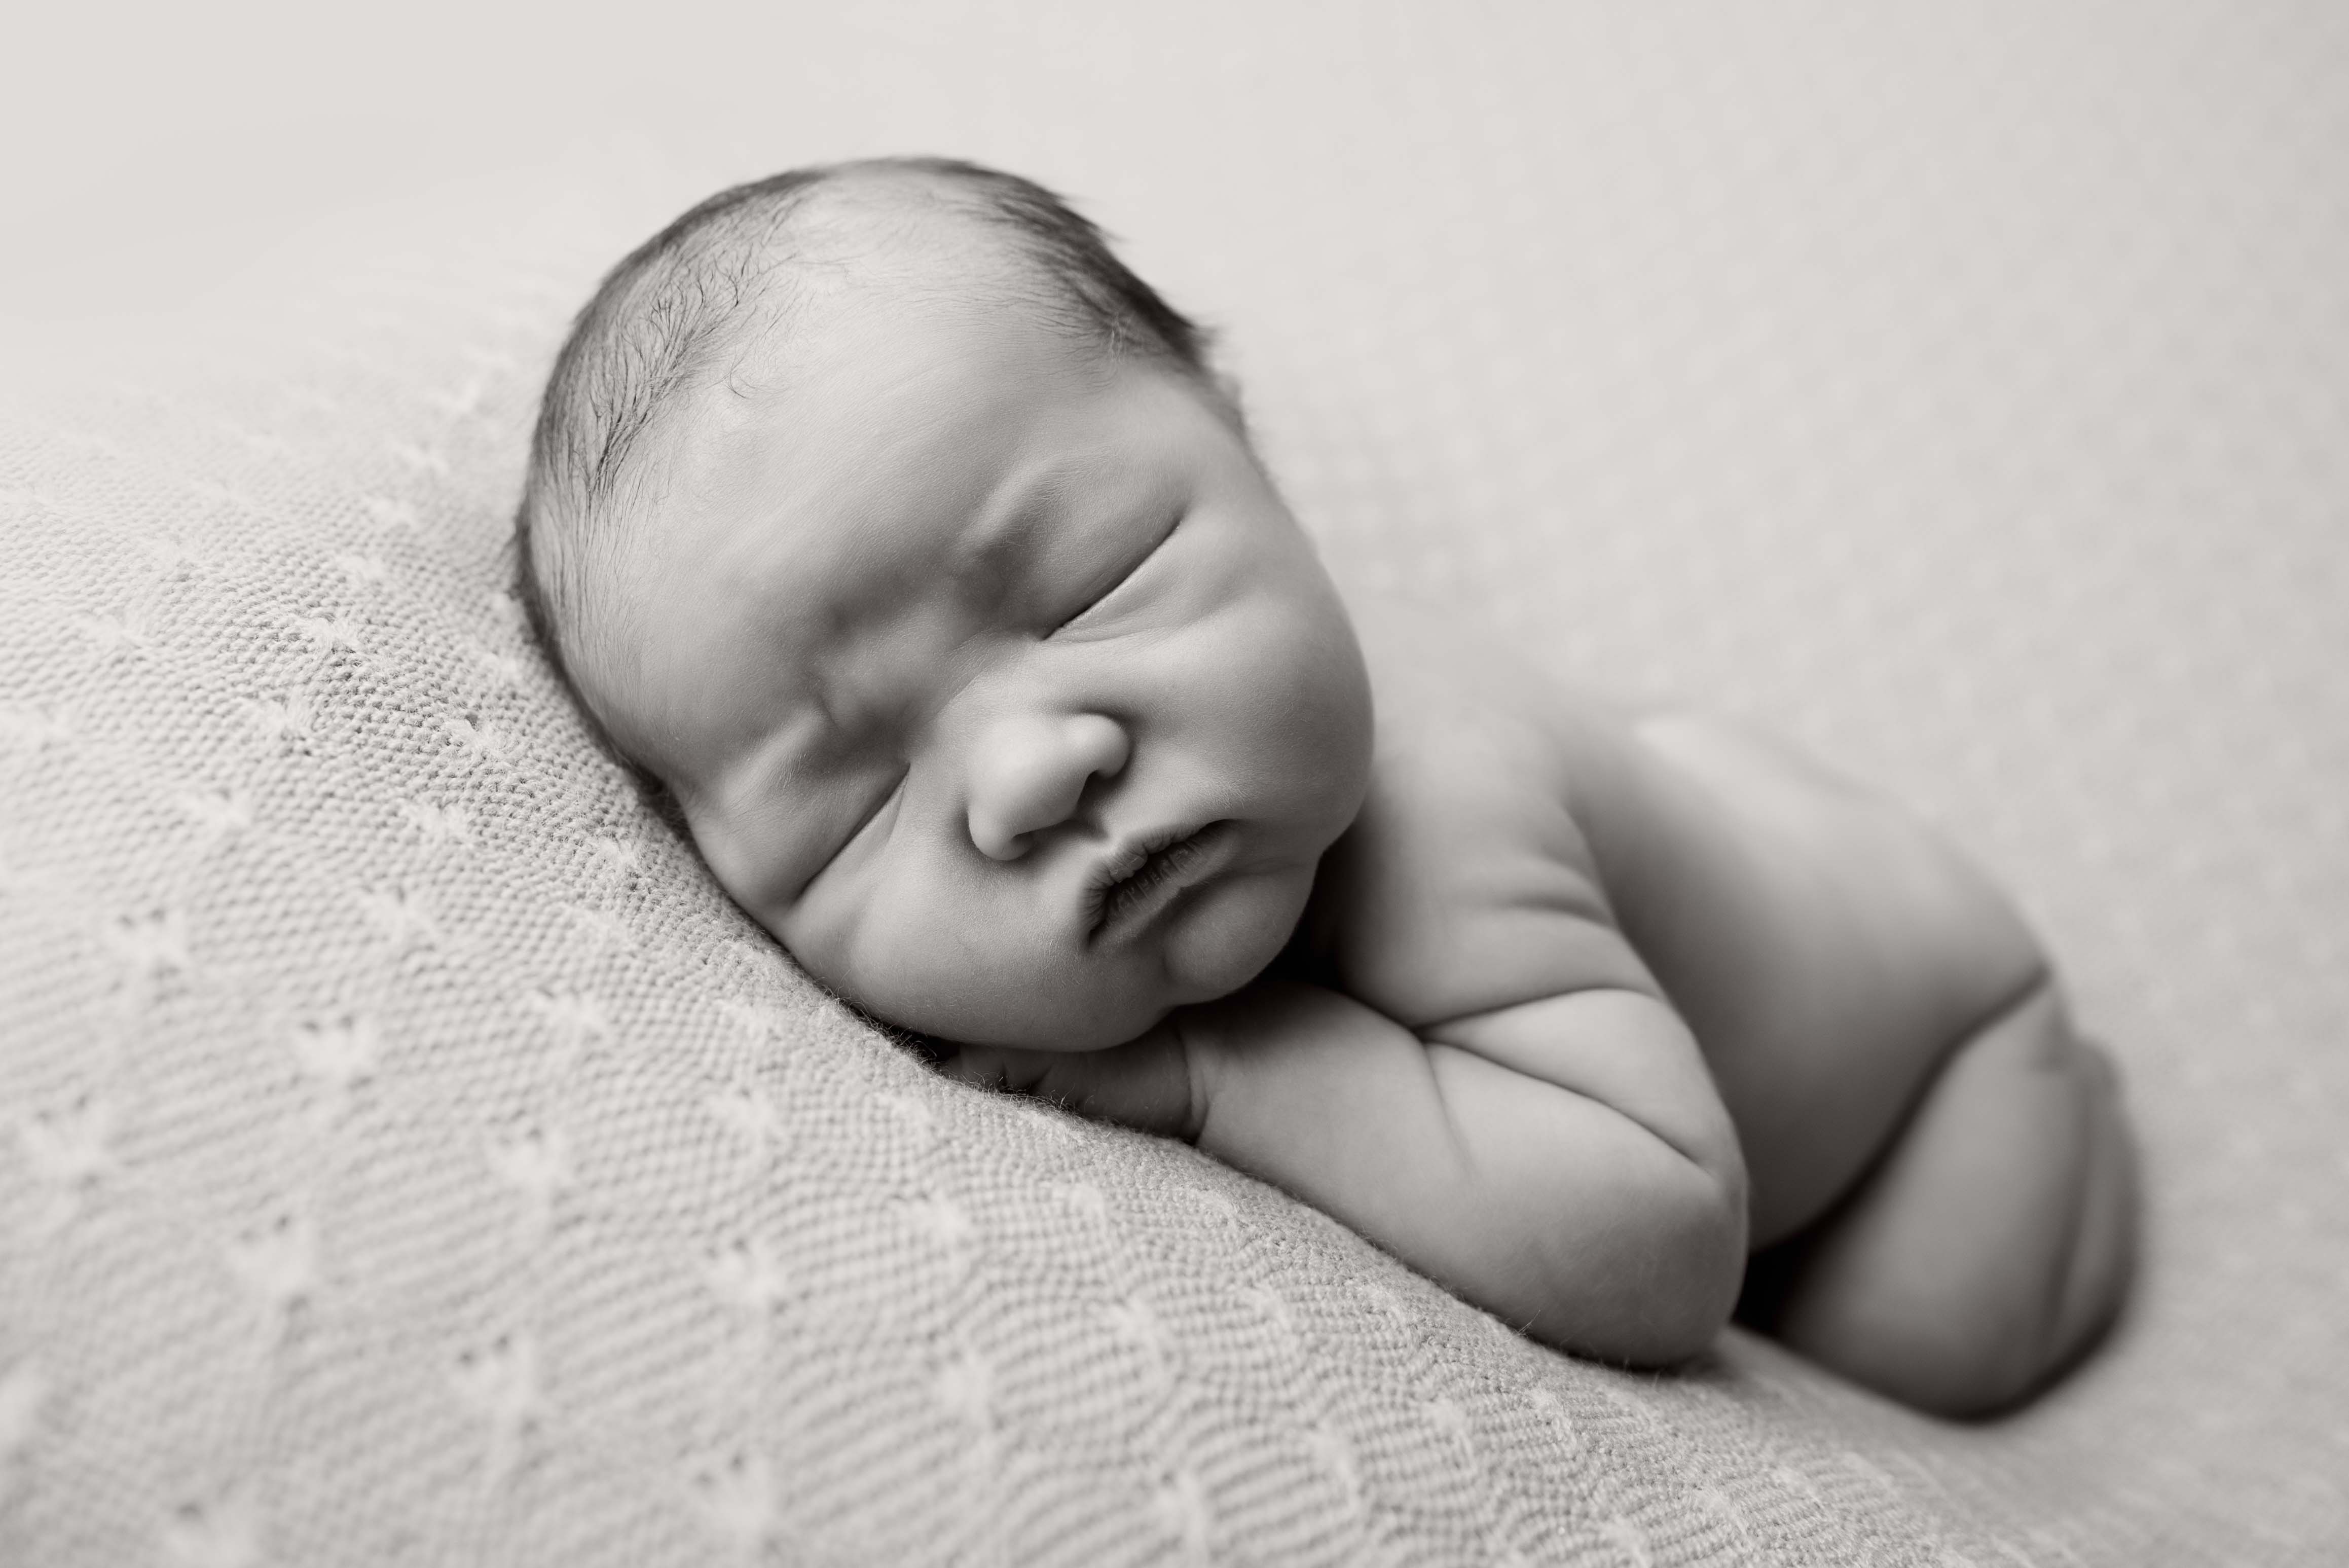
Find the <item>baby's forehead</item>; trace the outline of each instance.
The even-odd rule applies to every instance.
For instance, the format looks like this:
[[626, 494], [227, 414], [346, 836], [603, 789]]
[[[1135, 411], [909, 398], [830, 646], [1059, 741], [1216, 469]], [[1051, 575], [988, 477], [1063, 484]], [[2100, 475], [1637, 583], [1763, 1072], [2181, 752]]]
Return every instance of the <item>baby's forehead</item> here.
[[788, 431], [788, 418], [741, 427], [713, 445], [702, 470], [690, 545], [678, 564], [699, 585], [698, 600], [729, 587], [755, 601], [760, 618], [795, 646], [815, 651], [941, 597], [995, 607], [1072, 548], [1103, 518], [1154, 504], [1169, 475], [1115, 446], [1081, 418], [1052, 419], [1015, 396], [996, 410], [957, 396], [951, 381], [920, 402], [936, 414], [823, 436], [836, 423], [859, 426], [853, 417]]
[[823, 297], [804, 301], [678, 421], [672, 443], [670, 510], [695, 534], [709, 529], [793, 548], [815, 563], [844, 550], [860, 557], [887, 554], [890, 544], [915, 545], [929, 574], [962, 572], [1019, 533], [1020, 519], [996, 516], [1001, 509], [1046, 514], [1069, 494], [1115, 480], [1118, 435], [1105, 416], [1115, 385], [1145, 367], [1121, 361], [1029, 308], [1009, 308], [996, 289], [961, 265], [905, 269], [893, 264], [836, 279]]
[[1038, 506], [1082, 483], [1096, 462], [1081, 440], [1037, 441], [1040, 415], [1075, 381], [1056, 344], [1022, 330], [980, 302], [930, 296], [915, 303], [873, 298], [827, 308], [765, 364], [711, 398], [678, 434], [670, 527], [681, 527], [694, 554], [790, 556], [794, 581], [826, 578], [859, 568], [931, 576], [962, 570], [1018, 523], [997, 515], [1007, 504]]

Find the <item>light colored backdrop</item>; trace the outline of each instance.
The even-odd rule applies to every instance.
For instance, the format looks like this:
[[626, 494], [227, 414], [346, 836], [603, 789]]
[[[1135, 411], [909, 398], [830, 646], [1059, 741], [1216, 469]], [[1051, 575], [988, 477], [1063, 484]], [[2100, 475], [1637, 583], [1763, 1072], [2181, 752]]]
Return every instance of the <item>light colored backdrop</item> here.
[[[1920, 805], [2001, 871], [2062, 954], [2086, 1021], [2125, 1061], [2147, 1149], [2151, 1225], [2142, 1294], [2111, 1351], [2032, 1413], [1992, 1431], [1952, 1433], [1830, 1399], [1849, 1447], [1819, 1447], [1819, 1406], [1772, 1407], [1791, 1370], [1663, 1421], [1685, 1459], [1742, 1443], [1817, 1491], [1826, 1453], [1957, 1542], [2040, 1560], [2322, 1559], [2349, 1545], [2349, 1359], [2341, 1331], [2349, 1256], [2349, 21], [2332, 6], [2180, 5], [2040, 6], [921, 6], [522, 13], [424, 7], [330, 24], [304, 10], [36, 18], [5, 104], [11, 236], [0, 252], [0, 369], [38, 402], [62, 373], [126, 379], [253, 363], [257, 335], [352, 353], [435, 319], [512, 351], [510, 371], [446, 365], [450, 406], [489, 410], [460, 513], [486, 541], [551, 329], [617, 250], [719, 182], [856, 151], [948, 150], [1032, 173], [1081, 197], [1171, 296], [1222, 328], [1276, 467], [1341, 575], [1497, 620], [1547, 662], [1621, 689], [1681, 694], [1762, 718]], [[1772, 1369], [1768, 1352], [1735, 1344], [1733, 1366]], [[1665, 1555], [1735, 1554], [1693, 1535]]]

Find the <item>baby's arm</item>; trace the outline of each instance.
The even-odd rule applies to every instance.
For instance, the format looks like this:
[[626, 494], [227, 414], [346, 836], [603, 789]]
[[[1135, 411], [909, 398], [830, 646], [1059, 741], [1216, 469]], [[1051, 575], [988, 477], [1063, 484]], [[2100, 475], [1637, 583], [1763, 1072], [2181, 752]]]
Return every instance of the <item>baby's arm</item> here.
[[1608, 1359], [1653, 1365], [1702, 1349], [1734, 1304], [1745, 1259], [1746, 1180], [1735, 1134], [1687, 1027], [1657, 993], [1626, 986], [1578, 990], [1412, 1032], [1342, 993], [1307, 984], [1266, 981], [1218, 1003], [1181, 1011], [1143, 1039], [1111, 1051], [1076, 1054], [968, 1050], [947, 1064], [957, 1076], [1033, 1091], [1087, 1114], [1178, 1136], [1326, 1210], [1471, 1300], [1549, 1343]]

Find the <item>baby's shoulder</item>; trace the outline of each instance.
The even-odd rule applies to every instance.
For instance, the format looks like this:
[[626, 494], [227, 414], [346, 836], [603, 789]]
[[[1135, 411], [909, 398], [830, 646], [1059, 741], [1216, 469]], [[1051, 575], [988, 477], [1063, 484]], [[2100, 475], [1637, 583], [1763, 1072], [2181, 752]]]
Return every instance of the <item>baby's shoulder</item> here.
[[1627, 732], [1604, 706], [1468, 629], [1394, 606], [1361, 606], [1355, 615], [1373, 686], [1376, 739], [1370, 790], [1361, 816], [1324, 859], [1307, 929], [1309, 944], [1337, 986], [1415, 1029], [1586, 986], [1652, 983], [1616, 929], [1600, 881], [1586, 805], [1602, 793]]

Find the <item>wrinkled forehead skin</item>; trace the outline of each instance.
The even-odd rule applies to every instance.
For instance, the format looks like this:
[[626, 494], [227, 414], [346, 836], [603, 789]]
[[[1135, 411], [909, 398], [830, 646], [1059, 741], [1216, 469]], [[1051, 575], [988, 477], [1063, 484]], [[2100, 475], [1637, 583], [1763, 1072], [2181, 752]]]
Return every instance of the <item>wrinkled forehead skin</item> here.
[[662, 470], [617, 565], [617, 637], [579, 676], [583, 691], [620, 744], [686, 798], [719, 788], [730, 766], [820, 686], [824, 659], [853, 624], [876, 614], [916, 611], [948, 565], [954, 520], [978, 514], [1031, 431], [1104, 369], [1071, 336], [1040, 327], [1032, 310], [1007, 305], [1035, 286], [994, 234], [958, 214], [888, 208], [830, 214], [792, 260], [771, 320], [727, 372], [669, 423], [651, 461]]

